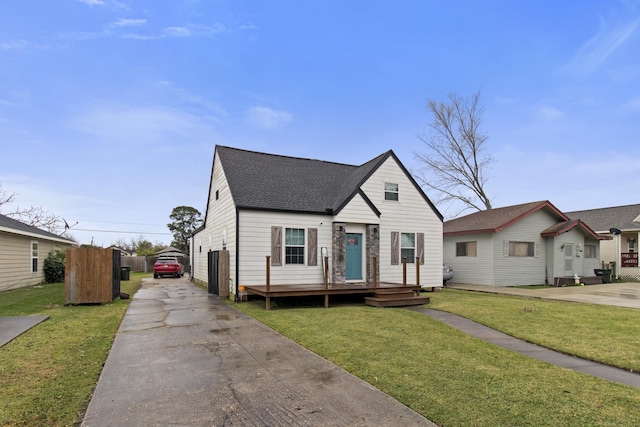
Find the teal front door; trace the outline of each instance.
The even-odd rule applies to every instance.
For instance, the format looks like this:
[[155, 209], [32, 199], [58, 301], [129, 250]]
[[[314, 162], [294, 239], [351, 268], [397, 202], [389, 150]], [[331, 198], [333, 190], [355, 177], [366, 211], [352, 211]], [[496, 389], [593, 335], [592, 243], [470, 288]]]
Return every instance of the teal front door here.
[[346, 280], [362, 280], [362, 234], [356, 233], [346, 233]]

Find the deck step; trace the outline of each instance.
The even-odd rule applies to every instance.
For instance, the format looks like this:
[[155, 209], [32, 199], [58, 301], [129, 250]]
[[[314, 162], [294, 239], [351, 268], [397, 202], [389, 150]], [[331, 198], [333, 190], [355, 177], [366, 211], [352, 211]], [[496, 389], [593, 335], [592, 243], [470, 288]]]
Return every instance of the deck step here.
[[420, 296], [416, 296], [412, 295], [403, 295], [399, 296], [391, 295], [385, 295], [381, 296], [379, 295], [372, 297], [365, 297], [365, 304], [367, 305], [379, 307], [398, 307], [405, 306], [420, 305], [429, 303], [430, 299], [429, 297]]

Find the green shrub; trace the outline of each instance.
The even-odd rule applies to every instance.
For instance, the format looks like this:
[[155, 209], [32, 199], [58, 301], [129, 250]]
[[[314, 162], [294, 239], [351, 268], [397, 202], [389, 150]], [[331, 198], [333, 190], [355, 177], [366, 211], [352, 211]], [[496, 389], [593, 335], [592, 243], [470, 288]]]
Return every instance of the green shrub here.
[[44, 274], [46, 283], [59, 283], [64, 281], [65, 267], [65, 251], [60, 249], [49, 253], [48, 257], [44, 261]]

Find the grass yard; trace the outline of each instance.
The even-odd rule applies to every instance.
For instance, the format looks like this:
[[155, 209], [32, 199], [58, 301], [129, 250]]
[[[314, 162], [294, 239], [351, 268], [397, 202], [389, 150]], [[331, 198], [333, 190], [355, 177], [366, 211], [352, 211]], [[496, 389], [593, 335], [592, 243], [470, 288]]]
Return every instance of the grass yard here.
[[[361, 305], [335, 305], [330, 308], [312, 307], [278, 309], [264, 310], [264, 300], [237, 304], [238, 308], [323, 357], [339, 365], [437, 423], [446, 426], [602, 426], [640, 425], [640, 390], [609, 382], [537, 361], [475, 339], [424, 315], [404, 309], [374, 308]], [[635, 311], [621, 308], [536, 300], [444, 289], [441, 293], [431, 293], [431, 307], [458, 313], [506, 331], [514, 335], [543, 340], [548, 346], [589, 353], [589, 347], [594, 349], [593, 355], [608, 360], [605, 348], [621, 357], [623, 365], [636, 366], [637, 358], [638, 315]], [[607, 326], [614, 331], [609, 337], [598, 336]]]
[[428, 293], [431, 297], [431, 308], [455, 313], [511, 335], [561, 352], [640, 373], [640, 310], [629, 308], [548, 300], [446, 289], [439, 293]]
[[[64, 284], [58, 283], [7, 291], [0, 294], [0, 312], [2, 316], [46, 315], [50, 318], [0, 348], [0, 426], [72, 426], [81, 421], [83, 412], [88, 404], [116, 333], [130, 300], [115, 300], [112, 304], [73, 306], [64, 307]], [[143, 277], [149, 277], [139, 273], [131, 273], [130, 281], [121, 281], [121, 291], [132, 295], [139, 289]]]

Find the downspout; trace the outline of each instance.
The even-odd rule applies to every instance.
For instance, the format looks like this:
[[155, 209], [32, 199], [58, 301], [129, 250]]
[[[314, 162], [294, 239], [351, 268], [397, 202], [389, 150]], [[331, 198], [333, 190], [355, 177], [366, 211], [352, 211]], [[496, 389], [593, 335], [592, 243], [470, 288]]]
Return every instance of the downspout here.
[[235, 243], [236, 241], [235, 248], [236, 266], [235, 271], [235, 293], [234, 298], [237, 302], [238, 298], [239, 288], [239, 210], [236, 206], [236, 228]]

